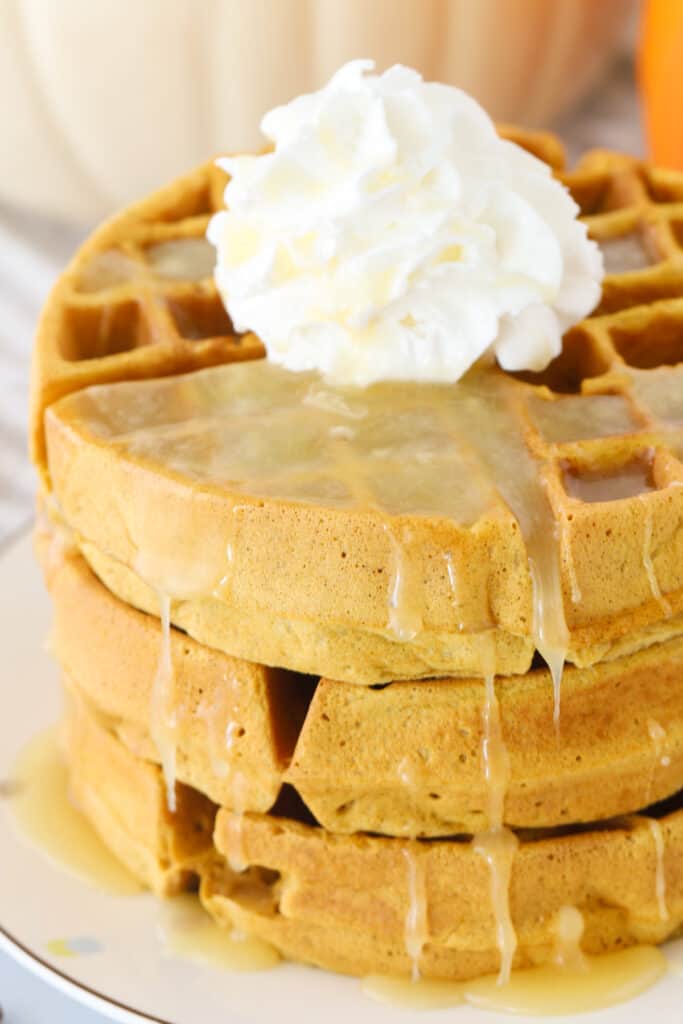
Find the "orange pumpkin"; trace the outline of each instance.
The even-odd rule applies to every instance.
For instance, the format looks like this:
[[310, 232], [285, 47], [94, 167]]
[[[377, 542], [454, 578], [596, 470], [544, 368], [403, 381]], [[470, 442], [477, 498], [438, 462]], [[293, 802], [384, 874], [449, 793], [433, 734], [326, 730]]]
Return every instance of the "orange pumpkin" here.
[[646, 0], [642, 15], [639, 73], [647, 137], [652, 158], [659, 165], [683, 170], [683, 0]]

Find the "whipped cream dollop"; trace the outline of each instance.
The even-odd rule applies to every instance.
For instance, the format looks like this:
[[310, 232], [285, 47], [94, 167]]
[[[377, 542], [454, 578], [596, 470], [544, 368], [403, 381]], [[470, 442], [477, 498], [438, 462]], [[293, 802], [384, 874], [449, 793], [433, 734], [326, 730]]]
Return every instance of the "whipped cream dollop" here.
[[269, 359], [293, 371], [318, 370], [335, 384], [364, 386], [380, 380], [456, 381], [489, 349], [506, 370], [542, 370], [561, 350], [563, 331], [593, 310], [600, 297], [603, 269], [601, 252], [577, 219], [578, 207], [544, 162], [498, 135], [490, 118], [472, 98], [452, 86], [424, 82], [418, 73], [398, 64], [381, 75], [369, 74], [374, 62], [360, 59], [343, 66], [324, 88], [270, 111], [260, 127], [274, 147], [263, 155], [227, 158], [217, 161], [231, 176], [225, 191], [226, 210], [213, 216], [207, 236], [217, 248], [216, 283], [237, 331], [253, 331], [264, 341]]

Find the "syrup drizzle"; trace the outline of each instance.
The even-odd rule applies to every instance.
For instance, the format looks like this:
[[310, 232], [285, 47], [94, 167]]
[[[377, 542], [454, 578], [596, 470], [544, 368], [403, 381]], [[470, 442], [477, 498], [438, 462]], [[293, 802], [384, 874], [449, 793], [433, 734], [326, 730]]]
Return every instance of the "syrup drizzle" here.
[[549, 400], [539, 395], [530, 396], [527, 406], [536, 427], [545, 441], [552, 443], [564, 443], [630, 434], [637, 431], [639, 425], [634, 419], [628, 401], [619, 395], [592, 395], [582, 394]]
[[[248, 867], [243, 844], [243, 818], [246, 808], [247, 780], [243, 772], [234, 769], [231, 754], [240, 725], [235, 717], [238, 701], [235, 680], [224, 675], [214, 705], [200, 704], [195, 713], [206, 722], [209, 755], [213, 770], [219, 778], [229, 778], [232, 810], [229, 827], [229, 864], [234, 871], [242, 872]], [[173, 706], [175, 676], [171, 650], [171, 590], [156, 587], [161, 627], [161, 647], [152, 691], [150, 711], [150, 735], [159, 753], [167, 792], [167, 807], [172, 814], [176, 809], [175, 793], [178, 712]], [[142, 579], [162, 579], [171, 584], [174, 593], [192, 595], [214, 594], [231, 585], [231, 575], [234, 570], [234, 543], [228, 542], [226, 550], [228, 574], [217, 583], [215, 570], [205, 565], [194, 565], [184, 572], [176, 560], [164, 558], [159, 552], [138, 552], [137, 569]], [[236, 505], [232, 509], [233, 516], [244, 505]], [[222, 720], [226, 725], [223, 733]]]
[[[563, 517], [563, 524], [562, 533], [564, 560], [567, 570], [570, 587], [570, 595], [573, 605], [576, 606], [580, 604], [582, 600], [582, 592], [578, 580], [577, 571], [570, 544], [568, 542], [566, 527], [567, 519]], [[556, 727], [558, 723], [556, 719]]]
[[[512, 407], [509, 393], [498, 378], [481, 376], [474, 384], [468, 395], [468, 386], [461, 382], [464, 393], [451, 400], [450, 416], [457, 432], [473, 449], [495, 488], [502, 496], [518, 523], [525, 543], [532, 585], [532, 630], [535, 646], [548, 665], [553, 681], [555, 724], [559, 731], [562, 674], [569, 643], [569, 635], [564, 612], [559, 554], [558, 529], [543, 482], [541, 465], [530, 453], [519, 432], [519, 422]], [[483, 399], [486, 412], [486, 421], [479, 430], [472, 430], [472, 424], [481, 420]]]
[[491, 883], [491, 899], [495, 918], [496, 940], [501, 958], [497, 984], [506, 985], [510, 979], [512, 964], [517, 945], [517, 938], [510, 912], [509, 895], [512, 868], [518, 845], [518, 840], [512, 831], [506, 828], [502, 828], [477, 835], [473, 841], [473, 847], [476, 853], [484, 857], [489, 867]]
[[458, 582], [452, 554], [450, 551], [446, 551], [443, 556], [446, 566], [447, 574], [452, 600], [454, 607], [458, 607], [459, 602], [458, 595]]
[[[653, 984], [667, 969], [663, 954], [653, 947], [642, 946], [599, 957], [586, 957], [587, 970], [573, 971], [565, 953], [565, 966], [515, 971], [510, 985], [500, 988], [494, 976], [463, 983], [375, 976], [363, 978], [362, 989], [370, 998], [396, 1005], [423, 1009], [453, 1006], [465, 1002], [476, 1006], [520, 1012], [545, 1013], [566, 1013], [597, 1009], [629, 999]], [[100, 842], [88, 822], [71, 806], [67, 796], [66, 770], [57, 749], [54, 729], [33, 739], [21, 755], [13, 774], [23, 786], [11, 800], [20, 825], [39, 846], [93, 883], [118, 894], [136, 894], [141, 889]], [[233, 970], [260, 970], [276, 966], [280, 955], [267, 943], [216, 926], [190, 894], [176, 898], [160, 908], [162, 934], [167, 955], [195, 960]], [[571, 932], [571, 918], [563, 928]], [[555, 932], [561, 931], [559, 914]], [[93, 842], [98, 849], [89, 852]]]
[[[554, 718], [559, 726], [562, 672], [568, 644], [568, 632], [564, 615], [556, 526], [541, 476], [542, 465], [530, 455], [519, 433], [519, 422], [509, 402], [509, 392], [496, 380], [479, 379], [474, 387], [465, 383], [457, 389], [423, 389], [423, 396], [446, 411], [452, 432], [459, 442], [463, 435], [477, 454], [482, 466], [516, 518], [526, 545], [533, 592], [533, 633], [535, 644], [552, 671], [554, 691]], [[335, 464], [356, 502], [381, 514], [392, 546], [394, 564], [388, 589], [389, 627], [398, 637], [410, 638], [412, 626], [405, 630], [405, 610], [413, 608], [406, 620], [414, 619], [414, 609], [422, 606], [421, 582], [404, 569], [411, 561], [405, 557], [404, 538], [393, 533], [395, 521], [382, 510], [358, 467], [358, 457], [351, 455]], [[491, 871], [493, 905], [496, 909], [496, 929], [502, 964], [496, 987], [509, 971], [516, 941], [509, 911], [509, 884], [516, 844], [515, 836], [502, 826], [503, 796], [491, 794], [490, 830], [474, 839], [474, 848], [486, 859]], [[413, 950], [413, 964], [418, 961], [424, 942], [416, 953], [420, 937], [419, 869], [409, 876], [410, 906], [406, 922], [406, 940]], [[245, 863], [242, 830], [243, 799], [239, 773], [235, 773], [234, 849], [230, 860], [241, 866]], [[257, 494], [260, 481], [245, 473], [229, 472], [221, 463], [220, 450], [216, 461], [213, 454], [203, 471], [209, 477], [227, 479], [242, 478], [244, 493]], [[486, 755], [491, 760], [498, 710], [492, 672], [487, 674]], [[336, 402], [307, 402], [309, 406], [362, 422], [365, 414], [352, 416]], [[356, 431], [349, 428], [330, 435], [337, 449], [347, 449], [356, 439]], [[645, 545], [652, 572], [645, 565], [654, 595], [658, 585], [651, 559], [652, 520], [646, 528]], [[461, 499], [452, 492], [451, 503], [442, 512], [462, 523], [464, 514]], [[204, 479], [191, 460], [179, 468], [190, 468], [195, 478]], [[644, 961], [643, 975], [655, 973], [656, 964]], [[645, 957], [657, 951], [643, 949], [624, 953]], [[137, 453], [144, 453], [146, 440], [138, 436]], [[490, 789], [495, 770], [490, 766], [486, 770]], [[467, 999], [477, 1003], [478, 996], [470, 988]], [[166, 611], [167, 631], [170, 620], [170, 600]], [[164, 607], [159, 599], [163, 633]], [[284, 478], [282, 496], [287, 497], [287, 482]], [[166, 661], [171, 677], [170, 652]], [[230, 367], [234, 377], [241, 368]], [[449, 572], [449, 581], [453, 587], [453, 573]], [[179, 444], [174, 452], [185, 452]], [[400, 408], [393, 411], [400, 420]], [[152, 445], [159, 441], [158, 431]]]
[[[415, 842], [402, 847], [401, 853], [406, 863], [408, 879], [408, 908], [406, 913], [404, 929], [404, 947], [411, 962], [411, 981], [415, 983], [420, 980], [420, 959], [429, 936], [428, 923], [428, 907], [424, 864], [420, 856], [420, 844]], [[402, 785], [410, 789], [415, 789], [417, 785], [415, 767], [409, 755], [405, 755], [398, 764], [397, 773]]]
[[519, 842], [512, 831], [504, 826], [504, 801], [510, 777], [510, 759], [502, 734], [499, 703], [496, 695], [493, 669], [494, 649], [491, 640], [488, 653], [489, 670], [484, 677], [485, 695], [483, 714], [484, 734], [482, 742], [482, 754], [488, 797], [488, 830], [475, 836], [473, 840], [473, 849], [486, 860], [490, 872], [491, 898], [495, 921], [496, 940], [501, 957], [498, 984], [506, 984], [509, 980], [517, 944], [517, 938], [511, 916], [509, 896], [512, 867]]
[[482, 750], [485, 778], [487, 783], [489, 804], [488, 811], [489, 828], [496, 830], [502, 828], [504, 817], [504, 801], [510, 778], [510, 764], [509, 755], [503, 737], [500, 716], [500, 707], [496, 693], [493, 672], [488, 672], [484, 679], [485, 697], [483, 714], [484, 728], [484, 737], [482, 743]]
[[669, 914], [666, 901], [666, 880], [664, 862], [665, 845], [663, 832], [661, 824], [657, 819], [648, 818], [647, 821], [655, 849], [656, 860], [655, 877], [655, 891], [660, 919], [665, 923], [669, 918]]
[[652, 543], [653, 527], [652, 510], [649, 504], [643, 500], [642, 494], [639, 499], [646, 509], [644, 524], [644, 534], [642, 560], [652, 595], [659, 604], [664, 614], [668, 619], [672, 614], [671, 605], [663, 595], [657, 577], [652, 558]]
[[559, 908], [555, 921], [555, 942], [554, 961], [557, 965], [570, 971], [584, 971], [589, 969], [589, 962], [581, 948], [581, 942], [585, 928], [583, 916], [577, 907], [565, 905]]
[[244, 820], [247, 780], [243, 772], [239, 770], [233, 770], [231, 774], [231, 813], [227, 820], [227, 831], [226, 858], [231, 869], [236, 873], [243, 873], [249, 866], [249, 862], [246, 854], [244, 842]]
[[212, 595], [220, 599], [226, 599], [232, 592], [235, 570], [239, 523], [238, 515], [248, 510], [248, 506], [243, 503], [232, 504], [230, 511], [231, 521], [230, 539], [226, 542], [225, 553], [225, 571], [212, 591]]
[[[561, 686], [568, 645], [568, 634], [564, 620], [564, 612], [552, 607], [561, 597], [561, 582], [559, 576], [559, 568], [555, 555], [550, 555], [548, 561], [534, 560], [529, 555], [533, 586], [533, 626], [536, 648], [544, 659], [550, 671], [553, 689], [553, 720], [556, 732], [559, 738], [561, 706]], [[564, 631], [562, 640], [557, 630], [560, 614]], [[542, 576], [540, 566], [547, 566], [547, 576]]]
[[403, 847], [401, 852], [406, 862], [408, 873], [408, 884], [409, 904], [405, 922], [405, 949], [411, 961], [411, 976], [413, 983], [420, 980], [420, 961], [424, 947], [428, 939], [428, 909], [424, 871], [418, 852], [419, 848], [416, 843], [415, 850], [408, 846]]
[[220, 709], [218, 703], [209, 704], [203, 700], [196, 709], [195, 716], [205, 722], [207, 733], [207, 745], [212, 773], [216, 778], [224, 779], [229, 775], [230, 765], [225, 755], [225, 746], [222, 742], [222, 732], [219, 722]]
[[[510, 912], [509, 893], [512, 867], [519, 841], [512, 831], [504, 826], [504, 800], [510, 776], [509, 755], [503, 738], [499, 705], [495, 689], [493, 668], [495, 655], [494, 641], [491, 635], [487, 643], [486, 660], [489, 670], [484, 678], [485, 698], [483, 712], [484, 734], [482, 742], [482, 756], [488, 795], [488, 830], [473, 837], [473, 849], [486, 860], [491, 876], [491, 897], [495, 923], [496, 940], [501, 956], [499, 983], [504, 984], [509, 980], [513, 959], [518, 943]], [[421, 954], [428, 937], [428, 907], [424, 879], [416, 851], [406, 846], [402, 851], [408, 865], [409, 901], [405, 930], [405, 948], [411, 960], [413, 982], [419, 979], [419, 963]], [[406, 755], [400, 760], [397, 771], [401, 782], [408, 787], [415, 787], [415, 777], [410, 758]]]
[[[422, 630], [423, 624], [419, 603], [415, 598], [417, 587], [411, 579], [412, 568], [406, 554], [404, 544], [397, 538], [395, 529], [386, 522], [382, 525], [391, 543], [392, 563], [389, 590], [389, 606], [388, 625], [390, 630], [400, 642], [410, 642]], [[408, 535], [404, 540], [410, 540]]]
[[[215, 592], [216, 596], [221, 597], [225, 596], [231, 586], [234, 571], [235, 555], [235, 547], [234, 540], [230, 539], [226, 544], [226, 573], [221, 578]], [[235, 510], [233, 507], [233, 517]]]
[[652, 792], [657, 771], [658, 766], [667, 767], [671, 764], [671, 759], [669, 755], [664, 753], [667, 735], [665, 730], [659, 722], [653, 718], [647, 718], [647, 725], [648, 733], [654, 749], [654, 761], [650, 768], [645, 800], [644, 802], [647, 807], [651, 802]]
[[[225, 483], [231, 495], [242, 494], [363, 509], [376, 514], [388, 538], [390, 572], [387, 579], [387, 631], [404, 642], [421, 631], [425, 601], [421, 567], [412, 556], [398, 516], [426, 514], [446, 518], [464, 528], [473, 524], [503, 500], [517, 521], [525, 543], [533, 590], [532, 634], [537, 648], [550, 666], [554, 681], [556, 715], [559, 719], [561, 673], [568, 642], [562, 595], [557, 528], [543, 480], [544, 463], [529, 451], [520, 428], [519, 384], [491, 370], [474, 371], [456, 387], [394, 383], [367, 388], [360, 399], [350, 390], [331, 391], [314, 374], [291, 374], [263, 361], [210, 369], [168, 380], [123, 383], [87, 389], [65, 400], [85, 419], [92, 434], [116, 440], [131, 457], [151, 459], [197, 482]], [[201, 550], [181, 570], [190, 576], [194, 593]], [[163, 584], [177, 598], [189, 588]], [[172, 524], [175, 538], [182, 524]]]
[[207, 731], [207, 745], [213, 774], [219, 778], [226, 779], [232, 770], [232, 757], [235, 741], [240, 728], [237, 718], [238, 703], [237, 680], [225, 672], [221, 680], [221, 684], [212, 703], [202, 701], [197, 708], [196, 716], [205, 722]]
[[161, 628], [161, 642], [157, 668], [152, 687], [150, 714], [150, 736], [156, 747], [160, 757], [167, 794], [167, 805], [170, 812], [175, 814], [176, 806], [175, 784], [176, 780], [176, 747], [177, 715], [172, 709], [172, 702], [174, 694], [175, 676], [171, 653], [170, 630], [171, 598], [166, 592], [157, 591]]
[[[399, 642], [408, 643], [423, 630], [422, 605], [422, 592], [405, 549], [405, 543], [411, 540], [410, 531], [403, 535], [399, 535], [397, 526], [382, 507], [362, 473], [358, 472], [356, 460], [349, 443], [355, 435], [350, 438], [346, 430], [341, 432], [332, 428], [328, 433], [336, 468], [359, 506], [371, 509], [379, 516], [382, 529], [389, 542], [391, 555], [387, 597], [387, 628]], [[367, 409], [364, 405], [355, 409], [340, 395], [310, 387], [303, 400], [307, 404], [359, 420], [367, 416]]]
[[[553, 677], [556, 725], [560, 715], [562, 670], [568, 643], [562, 596], [557, 525], [544, 487], [544, 457], [532, 455], [525, 441], [517, 403], [526, 400], [522, 386], [490, 369], [471, 373], [455, 387], [394, 384], [366, 389], [360, 405], [356, 394], [324, 388], [314, 374], [288, 374], [264, 362], [216, 368], [169, 380], [122, 383], [87, 389], [65, 400], [96, 435], [114, 439], [132, 455], [152, 458], [197, 481], [225, 482], [230, 492], [383, 510], [387, 524], [396, 527], [395, 515], [433, 513], [466, 525], [491, 508], [471, 486], [453, 486], [453, 479], [464, 480], [462, 454], [466, 450], [477, 455], [478, 469], [501, 495], [516, 518], [525, 541], [533, 587], [533, 633], [535, 644], [550, 666]], [[552, 425], [568, 417], [582, 420], [590, 436], [629, 432], [622, 401], [615, 396], [581, 396], [581, 401], [571, 399], [543, 402], [545, 420]], [[414, 613], [404, 619], [400, 609], [405, 605], [424, 612], [421, 574], [403, 571], [413, 559], [394, 557], [394, 580], [388, 580], [389, 631], [409, 635], [416, 629]], [[627, 497], [649, 487], [638, 466], [609, 475], [605, 494], [585, 498]], [[634, 390], [647, 383], [647, 399], [666, 397], [677, 383], [676, 369], [631, 372]], [[645, 536], [645, 565], [654, 594], [660, 591], [651, 563], [651, 544]], [[384, 490], [386, 481], [398, 480], [401, 501]], [[644, 403], [668, 423], [663, 410], [650, 400]], [[570, 583], [574, 600], [578, 595], [575, 577]], [[377, 423], [387, 426], [379, 443]], [[403, 547], [403, 538], [396, 535], [396, 546]], [[436, 419], [441, 419], [441, 436], [436, 429]], [[163, 587], [177, 597], [176, 588]]]
[[398, 776], [402, 784], [409, 788], [414, 788], [416, 785], [414, 770], [411, 760], [410, 755], [405, 755], [399, 763], [397, 771]]
[[618, 468], [603, 472], [566, 469], [563, 475], [564, 488], [569, 496], [588, 504], [611, 502], [631, 498], [636, 498], [642, 501], [645, 495], [655, 490], [652, 481], [650, 464], [642, 460], [636, 459]]
[[667, 736], [666, 731], [658, 721], [653, 718], [648, 718], [647, 723], [648, 732], [654, 746], [655, 757], [662, 767], [667, 767], [671, 764], [671, 760], [670, 756], [664, 753]]

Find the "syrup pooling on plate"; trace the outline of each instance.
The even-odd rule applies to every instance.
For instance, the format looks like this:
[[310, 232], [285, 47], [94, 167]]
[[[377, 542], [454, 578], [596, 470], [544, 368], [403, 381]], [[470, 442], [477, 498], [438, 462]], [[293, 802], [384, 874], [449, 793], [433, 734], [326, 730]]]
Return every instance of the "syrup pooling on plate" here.
[[595, 956], [582, 956], [574, 965], [555, 963], [548, 966], [515, 970], [508, 985], [499, 986], [495, 974], [462, 983], [425, 979], [414, 985], [408, 980], [382, 976], [371, 976], [362, 980], [363, 992], [374, 1000], [405, 1008], [434, 1009], [458, 1006], [464, 1002], [480, 1009], [543, 1016], [569, 1015], [595, 1011], [625, 1002], [654, 985], [666, 971], [666, 961], [661, 951], [653, 946], [638, 946], [616, 952]]
[[[444, 1009], [462, 1005], [465, 1000], [465, 984], [461, 983], [436, 979], [420, 979], [418, 983], [410, 979], [386, 975], [368, 975], [362, 979], [361, 985], [363, 993], [376, 1002], [399, 1007], [403, 1009], [428, 1010]], [[456, 1016], [455, 1024], [459, 1021]]]
[[50, 728], [32, 738], [20, 752], [12, 772], [13, 791], [10, 805], [18, 825], [24, 834], [51, 858], [88, 883], [118, 896], [138, 894], [143, 888], [105, 845], [87, 820], [74, 805], [69, 792], [69, 775], [66, 763], [60, 752], [57, 728]]
[[615, 952], [586, 958], [586, 967], [571, 970], [555, 964], [514, 972], [508, 985], [499, 987], [493, 977], [486, 977], [465, 984], [465, 1002], [482, 1009], [530, 1015], [568, 1015], [597, 1010], [627, 1001], [653, 985], [666, 972], [666, 962], [662, 953], [655, 947], [642, 945]]
[[194, 961], [233, 971], [258, 971], [275, 967], [280, 961], [281, 957], [272, 945], [254, 936], [248, 936], [222, 927], [216, 923], [202, 907], [193, 893], [166, 901], [161, 907], [161, 931], [166, 955]]

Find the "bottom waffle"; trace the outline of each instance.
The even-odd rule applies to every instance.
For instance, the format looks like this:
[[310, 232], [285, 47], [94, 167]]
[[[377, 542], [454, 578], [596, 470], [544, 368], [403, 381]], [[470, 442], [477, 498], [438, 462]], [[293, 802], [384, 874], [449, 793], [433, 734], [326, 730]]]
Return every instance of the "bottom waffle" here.
[[203, 794], [187, 786], [176, 784], [176, 810], [173, 815], [168, 810], [164, 782], [158, 767], [132, 755], [126, 747], [98, 721], [82, 700], [67, 691], [67, 709], [63, 741], [69, 772], [70, 796], [116, 857], [145, 885], [161, 896], [171, 896], [196, 884], [198, 867], [213, 851], [212, 836], [216, 807]]
[[[386, 837], [332, 835], [311, 822], [290, 790], [285, 792], [270, 814], [239, 814], [219, 808], [210, 842], [215, 806], [188, 786], [176, 785], [177, 813], [171, 816], [164, 806], [164, 787], [160, 768], [133, 755], [79, 699], [69, 702], [66, 753], [76, 800], [108, 846], [146, 884], [163, 896], [197, 884], [203, 904], [220, 924], [245, 930], [269, 941], [287, 957], [349, 974], [410, 974], [412, 963], [405, 929], [415, 902], [415, 878], [419, 876], [425, 932], [419, 967], [425, 977], [463, 979], [497, 970], [499, 962], [489, 867], [466, 838], [410, 842]], [[554, 954], [556, 920], [562, 906], [577, 906], [585, 919], [584, 950], [597, 953], [641, 942], [659, 942], [680, 930], [683, 920], [683, 813], [680, 796], [650, 811], [663, 843], [661, 855], [650, 819], [636, 817], [594, 826], [519, 833], [510, 886], [510, 911], [518, 939], [515, 966], [549, 962]], [[240, 873], [228, 865], [238, 860], [250, 866]]]

